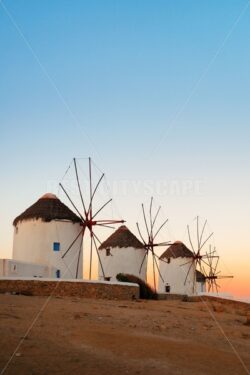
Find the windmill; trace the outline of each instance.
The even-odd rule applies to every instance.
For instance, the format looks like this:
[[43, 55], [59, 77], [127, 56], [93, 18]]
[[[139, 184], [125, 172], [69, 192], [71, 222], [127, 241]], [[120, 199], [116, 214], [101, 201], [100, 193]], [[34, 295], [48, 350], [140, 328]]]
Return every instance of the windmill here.
[[184, 281], [184, 285], [186, 285], [191, 270], [193, 270], [193, 292], [195, 292], [196, 280], [196, 270], [198, 270], [202, 273], [206, 275], [206, 270], [208, 267], [211, 271], [211, 264], [212, 260], [217, 258], [218, 256], [215, 255], [215, 250], [208, 253], [203, 251], [205, 246], [213, 235], [213, 233], [208, 234], [204, 239], [205, 230], [207, 227], [207, 219], [201, 224], [199, 216], [196, 216], [195, 223], [196, 238], [195, 240], [191, 234], [190, 226], [188, 224], [187, 228], [189, 240], [191, 247], [193, 255], [191, 256], [189, 261], [181, 265], [182, 266], [189, 264], [188, 270]]
[[[213, 250], [210, 244], [209, 247], [209, 251], [205, 251], [204, 248], [208, 243], [208, 242], [213, 235], [213, 233], [209, 233], [204, 239], [204, 234], [207, 227], [207, 219], [202, 224], [198, 215], [195, 219], [195, 223], [196, 239], [192, 238], [190, 227], [188, 224], [187, 228], [188, 234], [190, 244], [192, 249], [193, 255], [188, 262], [184, 263], [182, 266], [190, 263], [190, 266], [188, 267], [188, 271], [185, 278], [184, 285], [186, 284], [189, 275], [192, 270], [196, 271], [197, 270], [203, 274], [208, 286], [208, 291], [214, 290], [218, 291], [219, 286], [217, 282], [218, 279], [231, 278], [234, 276], [221, 276], [218, 267], [219, 257], [214, 246]], [[195, 292], [196, 280], [196, 272], [194, 272], [193, 279], [193, 292]]]
[[208, 264], [209, 262], [208, 272], [205, 271], [204, 274], [208, 287], [208, 292], [212, 291], [213, 292], [217, 292], [218, 295], [218, 290], [220, 286], [217, 281], [220, 279], [224, 279], [233, 278], [233, 276], [232, 275], [224, 276], [226, 275], [221, 275], [221, 271], [218, 270], [219, 259], [219, 255], [210, 256], [215, 253], [216, 249], [214, 247], [214, 251], [212, 251], [211, 246], [211, 244], [209, 248], [209, 253], [207, 253], [208, 257]]
[[168, 221], [168, 219], [164, 220], [164, 222], [159, 226], [157, 230], [155, 230], [157, 220], [159, 213], [161, 209], [160, 205], [153, 215], [153, 197], [151, 197], [148, 213], [148, 215], [146, 215], [144, 204], [142, 204], [142, 211], [145, 231], [145, 236], [143, 236], [138, 221], [136, 224], [138, 232], [146, 250], [145, 254], [140, 267], [139, 273], [141, 273], [142, 267], [145, 261], [147, 262], [149, 251], [152, 255], [153, 267], [153, 271], [154, 289], [156, 292], [156, 269], [160, 277], [164, 281], [162, 276], [157, 262], [158, 256], [155, 252], [156, 247], [166, 246], [170, 244], [170, 242], [156, 242], [156, 239], [159, 234]]
[[69, 190], [60, 182], [59, 186], [62, 190], [71, 204], [78, 216], [81, 222], [81, 230], [63, 254], [62, 259], [70, 252], [76, 242], [80, 237], [80, 246], [78, 254], [75, 277], [77, 278], [79, 270], [79, 265], [84, 238], [88, 233], [90, 237], [90, 252], [89, 275], [90, 280], [92, 276], [93, 249], [94, 247], [102, 270], [103, 276], [105, 279], [104, 271], [98, 251], [97, 252], [98, 247], [97, 243], [101, 244], [101, 241], [95, 232], [95, 228], [113, 228], [112, 225], [120, 223], [124, 223], [124, 220], [98, 219], [97, 217], [112, 200], [111, 198], [95, 210], [94, 200], [102, 182], [104, 178], [104, 173], [100, 173], [95, 184], [93, 184], [93, 163], [90, 157], [88, 160], [87, 173], [85, 176], [86, 191], [82, 191], [82, 182], [79, 175], [79, 167], [78, 163], [79, 159], [74, 158], [67, 170], [64, 176], [65, 177], [69, 170], [73, 167], [74, 180], [76, 184], [76, 192], [78, 195], [78, 205], [71, 196]]

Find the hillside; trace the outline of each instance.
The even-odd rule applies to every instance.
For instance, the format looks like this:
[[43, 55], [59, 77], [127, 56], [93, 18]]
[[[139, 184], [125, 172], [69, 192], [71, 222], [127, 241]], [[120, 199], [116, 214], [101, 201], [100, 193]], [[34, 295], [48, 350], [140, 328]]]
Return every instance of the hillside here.
[[[194, 375], [214, 374], [240, 375], [249, 373], [242, 365], [241, 358], [250, 372], [250, 326], [245, 325], [248, 306], [244, 304], [227, 304], [222, 301], [198, 302], [164, 301], [117, 301], [95, 300], [65, 297], [51, 299], [29, 334], [15, 354], [5, 374], [91, 374], [95, 375], [104, 374], [186, 374]], [[32, 297], [16, 295], [0, 295], [0, 368], [2, 369], [8, 360], [46, 300], [46, 297]], [[230, 345], [219, 327], [223, 329], [231, 344]]]

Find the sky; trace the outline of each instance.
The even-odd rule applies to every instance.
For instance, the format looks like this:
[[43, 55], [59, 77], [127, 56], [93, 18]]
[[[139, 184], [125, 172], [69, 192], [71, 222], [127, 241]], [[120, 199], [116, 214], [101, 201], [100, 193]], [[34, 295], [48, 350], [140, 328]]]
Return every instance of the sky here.
[[187, 241], [186, 228], [197, 215], [207, 220], [214, 234], [213, 243], [221, 257], [221, 270], [223, 274], [233, 274], [235, 278], [222, 281], [222, 291], [239, 296], [250, 296], [250, 260], [249, 237], [250, 202], [249, 148], [250, 90], [250, 6], [247, 0], [195, 1], [136, 0], [118, 1], [64, 1], [1, 0], [0, 7], [0, 150], [1, 175], [0, 196], [0, 257], [12, 257], [13, 219], [48, 190], [57, 194], [59, 182], [73, 157], [92, 157], [98, 167], [104, 171], [114, 203], [114, 214], [125, 219], [129, 228], [136, 234], [136, 221], [140, 219], [140, 204], [149, 204], [150, 196], [154, 196], [156, 206], [162, 205], [162, 219], [170, 218], [163, 239]]

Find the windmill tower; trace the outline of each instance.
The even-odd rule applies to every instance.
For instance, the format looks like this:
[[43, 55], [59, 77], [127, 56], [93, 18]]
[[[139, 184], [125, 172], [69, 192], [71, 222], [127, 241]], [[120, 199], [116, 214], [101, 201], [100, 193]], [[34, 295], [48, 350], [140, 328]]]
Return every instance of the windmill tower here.
[[[202, 224], [198, 215], [195, 219], [194, 224], [196, 235], [192, 236], [190, 227], [188, 224], [187, 228], [189, 240], [192, 250], [192, 257], [186, 262], [181, 265], [181, 267], [185, 267], [185, 271], [186, 275], [184, 285], [188, 283], [190, 276], [193, 277], [193, 295], [203, 291], [204, 287], [204, 277], [207, 285], [208, 292], [216, 290], [217, 294], [219, 286], [217, 282], [218, 279], [227, 278], [231, 278], [234, 276], [220, 276], [220, 271], [217, 270], [219, 258], [215, 248], [212, 251], [211, 244], [208, 251], [205, 250], [205, 246], [213, 235], [213, 233], [208, 233], [205, 237], [205, 233], [207, 226], [207, 219]], [[201, 278], [202, 280], [203, 287], [201, 289]]]
[[182, 294], [189, 295], [193, 294], [193, 290], [194, 276], [196, 271], [194, 262], [191, 269], [189, 264], [193, 258], [193, 253], [181, 241], [176, 241], [160, 256], [160, 260], [159, 265], [162, 278], [159, 278], [158, 287], [158, 292], [161, 293]]
[[[17, 217], [15, 219], [13, 223], [14, 227], [13, 250], [13, 259], [19, 261], [41, 265], [45, 265], [55, 269], [55, 274], [51, 275], [53, 277], [75, 279], [79, 250], [82, 246], [79, 238], [73, 243], [71, 257], [67, 256], [62, 260], [61, 255], [82, 229], [80, 219], [64, 204], [53, 194], [47, 193], [36, 202]], [[82, 257], [79, 258], [79, 270], [77, 278], [82, 278]]]
[[220, 270], [218, 268], [219, 263], [219, 259], [220, 259], [218, 255], [210, 256], [214, 254], [215, 254], [215, 247], [213, 251], [212, 250], [210, 245], [209, 252], [207, 253], [208, 259], [208, 266], [206, 270], [205, 271], [204, 277], [206, 281], [207, 285], [208, 292], [215, 292], [218, 294], [220, 286], [219, 284], [219, 280], [224, 279], [230, 279], [234, 277], [231, 275], [222, 275]]
[[[104, 270], [105, 280], [116, 281], [117, 274], [121, 273], [130, 274], [138, 277], [145, 281], [146, 277], [147, 261], [143, 262], [146, 251], [144, 246], [128, 228], [124, 224], [114, 232], [111, 236], [106, 239], [98, 249], [100, 259]], [[103, 280], [103, 275], [101, 267], [99, 265], [99, 280]], [[140, 271], [140, 269], [142, 262], [143, 264]]]

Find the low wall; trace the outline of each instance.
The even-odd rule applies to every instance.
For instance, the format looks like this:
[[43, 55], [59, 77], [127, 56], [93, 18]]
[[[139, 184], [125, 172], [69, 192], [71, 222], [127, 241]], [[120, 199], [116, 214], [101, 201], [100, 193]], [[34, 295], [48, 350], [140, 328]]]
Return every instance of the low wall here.
[[123, 283], [95, 282], [95, 281], [64, 280], [42, 279], [37, 280], [35, 279], [26, 279], [0, 278], [0, 293], [8, 293], [41, 296], [71, 296], [100, 299], [107, 299], [130, 300], [135, 298], [139, 298], [139, 288], [137, 284]]
[[186, 296], [187, 295], [177, 294], [160, 293], [157, 295], [157, 299], [160, 300], [183, 300]]
[[232, 308], [238, 309], [239, 308], [246, 311], [250, 311], [250, 304], [246, 302], [243, 302], [235, 300], [213, 296], [203, 295], [199, 295], [201, 296], [193, 296], [187, 297], [187, 300], [185, 301], [192, 302], [199, 302], [203, 301], [208, 302], [217, 302], [229, 307]]

